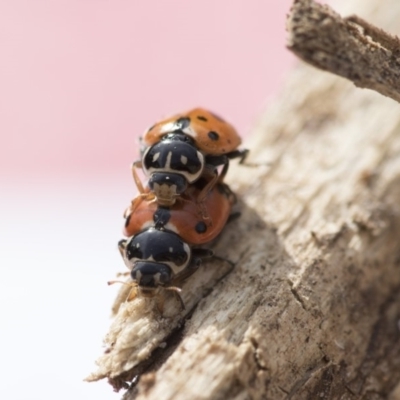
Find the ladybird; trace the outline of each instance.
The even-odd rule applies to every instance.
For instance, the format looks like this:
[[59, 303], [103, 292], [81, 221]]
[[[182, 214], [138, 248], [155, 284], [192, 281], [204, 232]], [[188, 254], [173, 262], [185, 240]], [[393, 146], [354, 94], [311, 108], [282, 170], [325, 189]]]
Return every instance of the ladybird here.
[[[142, 231], [128, 239], [121, 240], [118, 245], [121, 254], [127, 266], [130, 270], [130, 274], [132, 281], [129, 285], [137, 290], [131, 290], [127, 300], [130, 301], [138, 295], [145, 297], [154, 297], [158, 295], [160, 312], [162, 310], [164, 298], [161, 295], [163, 290], [171, 291], [177, 296], [183, 309], [185, 308], [183, 301], [179, 293], [181, 289], [175, 286], [195, 272], [200, 265], [203, 259], [213, 256], [213, 251], [206, 249], [194, 249], [179, 236], [174, 232], [166, 230], [161, 230], [151, 227]], [[118, 281], [111, 281], [109, 284], [114, 283]]]
[[237, 149], [241, 143], [241, 139], [234, 127], [217, 115], [209, 111], [202, 108], [196, 108], [187, 112], [170, 117], [157, 123], [147, 130], [143, 137], [143, 144], [147, 146], [151, 146], [157, 143], [166, 135], [173, 132], [181, 132], [194, 140], [196, 148], [205, 154], [218, 155], [230, 153]]
[[[190, 186], [181, 200], [170, 207], [163, 207], [140, 196], [134, 199], [128, 208], [125, 213], [125, 223], [123, 234], [128, 237], [136, 234], [141, 231], [150, 227], [154, 227], [157, 229], [168, 230], [176, 233], [186, 242], [193, 245], [199, 245], [212, 241], [222, 231], [231, 213], [232, 207], [236, 201], [236, 197], [226, 184], [219, 183], [208, 192], [200, 210], [196, 201], [200, 192], [207, 183], [202, 178], [194, 184]], [[202, 217], [207, 214], [207, 218]]]
[[[209, 111], [197, 108], [186, 113], [180, 114], [162, 121], [154, 125], [143, 135], [142, 142], [144, 146], [141, 159], [133, 163], [132, 168], [133, 177], [141, 195], [150, 199], [155, 199], [159, 205], [169, 207], [186, 191], [188, 187], [202, 177], [209, 182], [198, 195], [197, 203], [203, 202], [209, 190], [218, 182], [222, 181], [227, 172], [230, 159], [239, 158], [242, 164], [248, 153], [248, 150], [238, 150], [241, 140], [236, 130], [228, 123]], [[146, 193], [137, 173], [137, 168], [142, 168], [145, 175], [149, 177], [148, 184], [151, 193]], [[218, 166], [222, 166], [222, 171], [218, 172]]]

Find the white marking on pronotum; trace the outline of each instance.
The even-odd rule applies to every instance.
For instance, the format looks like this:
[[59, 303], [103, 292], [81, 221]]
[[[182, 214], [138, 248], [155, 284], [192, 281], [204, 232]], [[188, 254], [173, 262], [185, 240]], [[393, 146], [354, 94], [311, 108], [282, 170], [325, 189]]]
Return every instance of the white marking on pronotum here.
[[169, 133], [174, 131], [175, 129], [175, 122], [170, 122], [163, 125], [160, 130], [161, 133]]
[[169, 222], [165, 225], [165, 227], [164, 228], [175, 233], [178, 233], [178, 231], [177, 227], [173, 224]]
[[186, 156], [182, 155], [181, 154], [181, 159], [180, 157], [182, 164], [186, 165], [188, 160]]
[[[153, 221], [148, 221], [142, 224], [144, 225], [141, 226], [141, 230], [144, 230], [148, 228], [153, 226]], [[139, 247], [138, 245], [137, 247]]]
[[191, 251], [189, 245], [186, 243], [184, 243], [184, 249], [188, 257], [187, 256], [188, 260], [190, 260], [191, 255]]
[[167, 170], [171, 170], [171, 166], [172, 152], [170, 151], [167, 156], [166, 162], [165, 165], [165, 169]]
[[169, 252], [172, 253], [173, 253], [173, 248], [171, 247], [169, 247]]
[[[160, 168], [155, 168], [153, 167], [147, 168], [144, 164], [143, 169], [146, 175], [150, 175], [155, 172], [162, 171], [168, 173], [178, 174], [184, 176], [189, 183], [192, 183], [198, 179], [201, 175], [203, 171], [205, 162], [204, 157], [201, 152], [197, 152], [197, 157], [199, 161], [201, 166], [196, 173], [191, 173], [187, 171], [177, 171], [171, 168], [172, 152], [169, 152], [167, 156], [166, 162], [164, 166]], [[150, 147], [144, 152], [143, 158], [145, 158]], [[169, 180], [169, 177], [165, 178]]]
[[161, 273], [157, 272], [159, 273], [154, 274], [154, 280], [155, 284], [159, 284], [160, 282]]
[[135, 277], [137, 282], [140, 282], [142, 275], [141, 271], [140, 270], [136, 270], [138, 271], [135, 271]]
[[154, 154], [152, 162], [156, 162], [158, 159], [160, 155], [160, 152], [156, 152], [158, 153]]
[[190, 124], [189, 126], [188, 126], [182, 130], [182, 132], [189, 136], [193, 137], [194, 138], [198, 137], [197, 136], [197, 134], [196, 130], [194, 130], [191, 126]]

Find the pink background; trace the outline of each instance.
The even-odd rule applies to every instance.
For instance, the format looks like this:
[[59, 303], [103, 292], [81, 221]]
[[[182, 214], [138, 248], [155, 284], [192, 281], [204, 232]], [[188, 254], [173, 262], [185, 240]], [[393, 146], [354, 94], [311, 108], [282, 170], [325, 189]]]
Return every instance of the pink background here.
[[285, 48], [285, 16], [290, 6], [290, 0], [177, 0], [173, 1], [159, 0], [0, 0], [0, 177], [1, 181], [0, 236], [0, 296], [1, 318], [0, 341], [3, 346], [0, 367], [0, 399], [41, 400], [54, 398], [53, 392], [57, 390], [57, 399], [119, 399], [105, 382], [90, 384], [81, 381], [94, 368], [94, 361], [101, 353], [101, 341], [108, 327], [110, 305], [117, 289], [105, 284], [124, 268], [115, 244], [121, 237], [122, 213], [135, 192], [129, 169], [130, 163], [137, 158], [137, 137], [160, 117], [196, 106], [207, 107], [230, 120], [245, 137], [271, 97], [278, 89], [294, 60]]
[[245, 136], [271, 93], [277, 90], [292, 59], [284, 45], [285, 14], [290, 8], [290, 0], [169, 1], [155, 0], [138, 1], [72, 0], [45, 1], [41, 0], [2, 0], [0, 4], [0, 44], [1, 52], [0, 75], [0, 130], [4, 136], [0, 160], [1, 171], [9, 173], [77, 171], [87, 170], [107, 172], [114, 169], [126, 174], [128, 164], [138, 155], [135, 149], [137, 136], [162, 116], [199, 105], [213, 110], [231, 121]]

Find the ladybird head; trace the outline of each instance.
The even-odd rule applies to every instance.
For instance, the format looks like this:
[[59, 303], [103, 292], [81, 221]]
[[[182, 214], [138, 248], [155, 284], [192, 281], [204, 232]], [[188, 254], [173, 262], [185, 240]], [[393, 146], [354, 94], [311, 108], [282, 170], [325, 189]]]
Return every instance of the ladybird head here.
[[131, 276], [132, 280], [136, 283], [142, 295], [146, 297], [151, 297], [155, 295], [159, 290], [162, 286], [166, 287], [171, 280], [172, 275], [172, 271], [170, 267], [164, 264], [146, 261], [137, 261], [134, 267], [131, 271]]
[[147, 149], [143, 155], [142, 163], [145, 174], [149, 176], [149, 187], [155, 194], [160, 205], [169, 206], [174, 204], [176, 197], [180, 196], [186, 189], [188, 185], [196, 181], [201, 175], [204, 169], [205, 160], [203, 154], [197, 150], [191, 138], [179, 132], [175, 132], [167, 135], [159, 142]]
[[[125, 239], [119, 241], [118, 247], [126, 265], [131, 271], [130, 273], [132, 281], [126, 282], [115, 280], [107, 282], [110, 285], [116, 283], [121, 283], [136, 289], [130, 292], [127, 301], [131, 300], [136, 297], [135, 293], [139, 293], [142, 297], [151, 297], [158, 296], [162, 290], [172, 291], [180, 302], [182, 309], [186, 308], [180, 295], [181, 288], [170, 285], [176, 273], [182, 271], [191, 262], [192, 254], [189, 245], [182, 241], [179, 236], [170, 231], [163, 231], [153, 228], [149, 228], [127, 240]], [[160, 305], [160, 311], [162, 308], [162, 302]]]
[[150, 190], [156, 194], [158, 204], [161, 206], [170, 206], [174, 204], [176, 198], [180, 196], [188, 187], [188, 182], [185, 177], [179, 174], [168, 173], [160, 172], [154, 172], [150, 177], [148, 183]]
[[149, 228], [132, 237], [127, 241], [123, 241], [123, 247], [121, 251], [127, 265], [131, 270], [131, 277], [143, 294], [151, 296], [155, 294], [160, 287], [167, 287], [174, 276], [185, 268], [189, 263], [191, 259], [191, 250], [188, 244], [183, 241], [178, 235], [170, 231], [164, 231], [153, 228]]

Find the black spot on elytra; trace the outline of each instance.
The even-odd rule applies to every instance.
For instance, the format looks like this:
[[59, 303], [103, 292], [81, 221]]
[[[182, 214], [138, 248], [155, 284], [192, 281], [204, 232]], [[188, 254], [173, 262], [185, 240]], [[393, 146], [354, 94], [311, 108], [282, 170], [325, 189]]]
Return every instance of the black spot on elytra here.
[[153, 219], [155, 226], [156, 229], [161, 229], [165, 227], [165, 226], [169, 221], [171, 217], [171, 214], [169, 208], [162, 207], [158, 207], [153, 216]]
[[208, 137], [213, 141], [217, 141], [219, 138], [219, 134], [213, 131], [211, 131], [208, 133]]
[[207, 231], [207, 227], [205, 223], [202, 221], [201, 221], [196, 224], [195, 229], [197, 233], [205, 233]]
[[189, 126], [191, 121], [189, 117], [182, 117], [178, 119], [175, 124], [176, 126], [176, 130], [183, 130]]
[[197, 120], [198, 119], [202, 121], [207, 122], [208, 121], [206, 117], [202, 116], [197, 116]]

